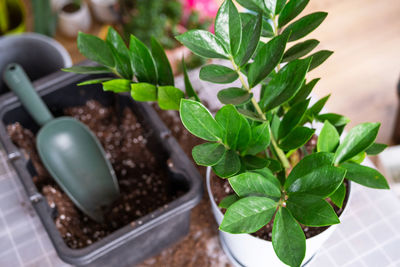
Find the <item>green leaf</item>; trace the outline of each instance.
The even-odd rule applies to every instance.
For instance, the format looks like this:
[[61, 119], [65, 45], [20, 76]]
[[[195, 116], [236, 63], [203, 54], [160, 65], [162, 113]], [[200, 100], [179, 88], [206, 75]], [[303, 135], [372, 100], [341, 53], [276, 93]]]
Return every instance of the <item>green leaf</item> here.
[[331, 200], [337, 207], [342, 208], [343, 204], [346, 194], [346, 188], [343, 182], [342, 183], [339, 187], [338, 187], [334, 193], [329, 196], [329, 197]]
[[261, 107], [265, 112], [284, 103], [292, 98], [298, 91], [303, 83], [304, 79], [309, 67], [310, 61], [309, 59], [305, 60], [296, 60], [289, 63], [283, 68], [272, 79], [264, 89], [269, 93], [264, 94], [260, 102]]
[[246, 154], [252, 155], [256, 155], [258, 153], [263, 151], [267, 148], [270, 143], [270, 128], [268, 123], [263, 123], [253, 128], [252, 127], [251, 139], [249, 143], [248, 147], [246, 151]]
[[290, 0], [284, 7], [279, 16], [278, 23], [278, 27], [281, 28], [284, 26], [299, 15], [304, 9], [307, 5], [309, 1], [310, 0]]
[[105, 41], [97, 37], [92, 35], [79, 32], [77, 40], [78, 46], [79, 51], [87, 58], [97, 62], [108, 67], [114, 68], [115, 66], [113, 55], [110, 48]]
[[103, 81], [107, 81], [113, 79], [112, 77], [108, 77], [106, 78], [99, 78], [85, 81], [77, 84], [79, 86], [90, 85], [95, 84], [99, 84], [105, 82]]
[[279, 116], [278, 116], [275, 114], [273, 114], [271, 121], [271, 131], [276, 140], [278, 137], [278, 133], [281, 121], [280, 122]]
[[81, 74], [101, 74], [112, 73], [112, 69], [111, 71], [109, 68], [101, 66], [73, 66], [69, 68], [63, 68], [62, 70], [66, 72], [71, 72]]
[[[242, 23], [243, 27], [242, 34], [242, 39], [239, 50], [234, 58], [237, 65], [242, 66], [248, 62], [251, 58], [255, 51], [260, 38], [262, 24], [262, 16], [260, 15], [256, 16], [248, 13], [241, 13]], [[242, 19], [248, 15], [250, 19], [246, 22]]]
[[325, 121], [324, 125], [318, 137], [317, 146], [317, 151], [320, 152], [334, 152], [339, 144], [340, 140], [340, 138], [339, 134], [336, 129], [329, 121]]
[[301, 126], [297, 126], [282, 139], [279, 143], [279, 145], [283, 150], [288, 151], [299, 148], [300, 147], [308, 142], [314, 134], [315, 130], [310, 128]]
[[224, 84], [233, 82], [238, 78], [238, 74], [233, 70], [227, 67], [220, 65], [211, 64], [202, 67], [199, 75], [200, 79], [211, 82], [216, 83]]
[[286, 203], [286, 207], [288, 208], [297, 221], [304, 225], [308, 226], [317, 227], [327, 226], [340, 223], [339, 219], [337, 215], [331, 205], [326, 201], [320, 197], [314, 195], [304, 194], [291, 194]]
[[172, 69], [169, 61], [164, 50], [161, 45], [156, 39], [152, 37], [151, 40], [151, 51], [156, 67], [158, 75], [158, 84], [161, 85], [174, 85], [174, 78]]
[[158, 103], [160, 108], [164, 110], [179, 110], [180, 105], [180, 101], [184, 98], [184, 93], [179, 89], [173, 86], [159, 86], [158, 89]]
[[286, 1], [287, 0], [276, 0], [276, 2], [275, 15], [276, 15], [280, 14], [285, 5]]
[[370, 155], [376, 155], [380, 153], [387, 148], [387, 145], [385, 144], [377, 143], [373, 143], [366, 151], [367, 154]]
[[157, 101], [157, 90], [156, 86], [148, 83], [132, 83], [131, 86], [131, 95], [134, 100], [143, 102], [152, 101]]
[[130, 80], [122, 79], [114, 79], [112, 80], [106, 81], [102, 83], [104, 92], [105, 91], [111, 91], [115, 93], [119, 93], [132, 91], [131, 90], [131, 82]]
[[312, 39], [297, 44], [293, 46], [284, 53], [282, 60], [282, 62], [289, 62], [293, 60], [297, 59], [306, 55], [314, 49], [319, 43], [319, 41], [314, 39]]
[[316, 68], [326, 61], [333, 53], [333, 51], [325, 50], [321, 50], [309, 56], [308, 58], [312, 58], [312, 59], [309, 70], [310, 71]]
[[281, 206], [276, 214], [274, 221], [272, 232], [272, 244], [275, 252], [279, 259], [286, 264], [292, 266], [300, 266], [305, 256], [306, 248], [306, 242], [305, 237], [303, 231], [301, 227], [292, 216], [287, 208]]
[[256, 85], [266, 78], [271, 71], [275, 68], [282, 58], [286, 45], [288, 39], [288, 35], [285, 34], [277, 36], [261, 47], [254, 59], [254, 62], [250, 66], [248, 75], [248, 79], [250, 88], [254, 87]]
[[264, 0], [236, 0], [241, 6], [249, 10], [254, 11], [257, 13], [263, 13], [269, 17], [271, 14], [266, 11], [266, 7], [264, 3]]
[[366, 150], [370, 146], [372, 145], [379, 131], [380, 123], [363, 123], [358, 125], [351, 129], [342, 142], [339, 146], [335, 154], [335, 164], [338, 164], [352, 158], [359, 153]]
[[242, 164], [244, 164], [247, 170], [254, 170], [266, 168], [269, 164], [270, 163], [266, 158], [262, 158], [255, 156], [251, 155], [247, 155], [244, 157], [242, 157]]
[[231, 0], [225, 0], [220, 7], [216, 16], [215, 23], [215, 35], [225, 42], [229, 51], [231, 55], [236, 55], [240, 46], [241, 41], [242, 37], [242, 25], [240, 16], [238, 11], [235, 6]]
[[207, 58], [217, 58], [228, 59], [228, 55], [222, 42], [218, 37], [207, 31], [203, 30], [191, 30], [180, 35], [175, 38], [194, 53], [200, 56]]
[[267, 121], [262, 118], [256, 113], [249, 110], [244, 109], [240, 108], [237, 108], [238, 112], [247, 118], [253, 121], [266, 122], [264, 121]]
[[326, 96], [317, 101], [309, 110], [309, 114], [311, 114], [313, 116], [317, 116], [321, 111], [330, 97], [330, 94]]
[[191, 83], [188, 75], [186, 66], [184, 60], [183, 56], [182, 59], [182, 65], [184, 77], [185, 90], [188, 97], [194, 98], [195, 101], [201, 102]]
[[227, 196], [221, 200], [218, 206], [221, 208], [227, 209], [234, 203], [240, 199], [236, 194], [232, 194]]
[[307, 109], [309, 103], [309, 99], [304, 101], [300, 102], [295, 105], [286, 113], [279, 126], [278, 133], [278, 139], [281, 139], [288, 135], [299, 123], [302, 119]]
[[296, 94], [289, 102], [290, 105], [295, 105], [295, 104], [304, 100], [308, 97], [315, 86], [320, 79], [321, 78], [317, 78], [315, 79], [314, 79], [308, 83], [304, 83], [297, 93]]
[[195, 146], [192, 150], [192, 154], [193, 158], [196, 163], [197, 164], [203, 166], [213, 166], [217, 164], [223, 157], [226, 151], [225, 147], [222, 144], [218, 143], [206, 143], [199, 145]]
[[261, 36], [264, 37], [271, 38], [275, 36], [274, 28], [273, 27], [270, 22], [272, 20], [266, 20], [265, 17], [262, 19]]
[[135, 36], [131, 35], [130, 40], [131, 61], [133, 72], [134, 70], [135, 75], [139, 82], [147, 82], [153, 84], [157, 84], [157, 72], [154, 60], [149, 49], [138, 39]]
[[280, 198], [281, 196], [280, 184], [278, 180], [275, 176], [271, 174], [267, 175], [262, 175], [258, 173], [250, 172], [246, 172], [229, 178], [229, 182], [233, 189], [239, 197], [243, 197], [256, 194], [260, 194], [266, 196]]
[[366, 156], [366, 152], [364, 151], [361, 152], [347, 161], [351, 162], [361, 164], [364, 160]]
[[255, 232], [268, 223], [272, 218], [277, 206], [276, 202], [270, 199], [265, 197], [249, 196], [241, 199], [232, 204], [227, 210], [225, 214], [222, 222], [219, 228], [222, 231], [234, 234], [245, 233], [251, 233]]
[[215, 117], [216, 121], [220, 124], [225, 131], [226, 134], [223, 140], [231, 149], [236, 150], [241, 150], [246, 148], [250, 140], [251, 136], [251, 129], [249, 124], [247, 120], [241, 116], [233, 105], [226, 105], [220, 109], [217, 113]]
[[239, 88], [232, 87], [234, 88], [230, 88], [224, 89], [218, 92], [217, 96], [220, 102], [227, 105], [227, 104], [240, 105], [244, 104], [250, 101], [253, 95], [246, 90]]
[[346, 177], [348, 179], [355, 182], [368, 187], [379, 189], [389, 189], [389, 186], [384, 176], [375, 169], [365, 166], [354, 163], [347, 162], [339, 165], [347, 170]]
[[222, 158], [216, 165], [212, 166], [212, 168], [216, 175], [223, 178], [227, 178], [232, 176], [239, 172], [241, 167], [240, 159], [238, 155], [235, 151], [231, 150], [228, 150], [224, 155]]
[[194, 135], [205, 140], [210, 141], [221, 141], [225, 133], [221, 127], [215, 120], [211, 114], [204, 105], [196, 101], [192, 100], [182, 99], [180, 106], [180, 114], [181, 120], [186, 129]]
[[283, 31], [283, 34], [292, 32], [291, 33], [289, 40], [289, 42], [298, 40], [299, 39], [307, 35], [313, 31], [315, 29], [323, 22], [327, 15], [327, 13], [325, 12], [316, 12], [305, 16], [291, 24]]
[[316, 117], [317, 120], [321, 122], [325, 122], [326, 120], [328, 121], [337, 128], [338, 127], [343, 126], [349, 123], [350, 121], [351, 120], [346, 117], [338, 114], [332, 113], [328, 113], [324, 114], [321, 114]]
[[110, 45], [111, 49], [116, 65], [116, 69], [119, 74], [126, 79], [132, 80], [133, 76], [133, 72], [131, 67], [130, 58], [130, 52], [123, 40], [116, 30], [111, 27], [109, 27], [107, 36], [105, 41]]

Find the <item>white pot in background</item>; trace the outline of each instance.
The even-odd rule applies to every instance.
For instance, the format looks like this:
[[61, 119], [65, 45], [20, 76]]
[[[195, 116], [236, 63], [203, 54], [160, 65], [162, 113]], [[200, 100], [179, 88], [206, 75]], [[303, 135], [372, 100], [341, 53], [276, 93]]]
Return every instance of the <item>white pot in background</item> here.
[[93, 14], [97, 21], [105, 23], [113, 23], [117, 22], [119, 17], [119, 13], [117, 9], [116, 8], [117, 3], [118, 5], [118, 0], [90, 0], [90, 3]]
[[88, 6], [84, 0], [82, 3], [80, 9], [74, 12], [65, 12], [63, 9], [64, 7], [74, 1], [70, 0], [62, 0], [59, 4], [58, 26], [61, 33], [69, 37], [76, 37], [79, 31], [87, 32], [90, 29], [92, 20], [91, 17]]
[[[263, 267], [268, 266], [279, 267], [287, 266], [279, 260], [275, 253], [271, 242], [260, 239], [249, 234], [231, 234], [220, 231], [220, 235], [221, 241], [228, 251], [230, 257], [237, 261], [235, 265], [250, 267]], [[302, 263], [307, 263], [322, 246], [323, 244], [330, 236], [334, 231], [337, 225], [333, 225], [321, 233], [313, 237], [306, 240], [306, 255]], [[207, 185], [207, 189], [211, 204], [213, 214], [219, 226], [223, 220], [223, 215], [215, 201], [212, 194], [210, 181], [211, 177], [211, 168], [208, 166], [206, 179]], [[350, 199], [349, 197], [346, 206], [348, 206]], [[341, 216], [347, 210], [345, 209]]]

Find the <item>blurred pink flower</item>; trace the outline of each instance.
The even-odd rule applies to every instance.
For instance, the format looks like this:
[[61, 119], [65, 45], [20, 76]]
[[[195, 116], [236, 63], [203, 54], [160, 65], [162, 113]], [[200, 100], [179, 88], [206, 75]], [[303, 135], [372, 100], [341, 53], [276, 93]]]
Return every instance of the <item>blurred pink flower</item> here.
[[190, 12], [194, 10], [199, 12], [199, 13], [203, 19], [203, 17], [214, 18], [217, 13], [219, 7], [218, 4], [217, 0], [184, 0], [184, 13], [186, 14], [190, 14]]

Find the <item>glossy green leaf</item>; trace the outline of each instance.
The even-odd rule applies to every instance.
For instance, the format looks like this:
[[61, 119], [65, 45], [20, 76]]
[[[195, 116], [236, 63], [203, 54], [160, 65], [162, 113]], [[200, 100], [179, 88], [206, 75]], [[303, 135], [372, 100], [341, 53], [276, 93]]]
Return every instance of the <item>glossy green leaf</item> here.
[[210, 141], [221, 141], [225, 133], [221, 127], [215, 120], [211, 114], [204, 105], [196, 101], [192, 100], [182, 99], [180, 106], [180, 114], [181, 120], [186, 129], [194, 135], [205, 140]]
[[92, 35], [79, 32], [77, 40], [78, 48], [80, 52], [87, 58], [94, 61], [111, 68], [114, 68], [115, 66], [114, 58], [110, 48], [105, 41], [97, 37]]
[[229, 195], [222, 199], [218, 205], [221, 208], [227, 209], [234, 203], [240, 199], [236, 194], [231, 194], [233, 195]]
[[315, 130], [310, 128], [301, 126], [296, 126], [292, 131], [287, 134], [285, 138], [284, 138], [279, 142], [279, 146], [284, 150], [287, 151], [299, 148], [300, 147], [308, 142], [314, 134]]
[[256, 113], [249, 110], [244, 109], [240, 108], [237, 108], [238, 112], [247, 118], [254, 121], [264, 122], [267, 120], [264, 120], [264, 119], [260, 117], [260, 115]]
[[232, 176], [239, 172], [241, 167], [240, 159], [238, 155], [235, 151], [231, 150], [228, 150], [224, 155], [222, 158], [216, 165], [212, 166], [214, 173], [220, 177], [225, 178], [231, 177]]
[[251, 139], [248, 146], [248, 147], [246, 151], [246, 154], [252, 155], [256, 155], [258, 153], [263, 151], [267, 148], [270, 143], [270, 130], [269, 123], [263, 123], [253, 128], [252, 129]]
[[242, 158], [242, 162], [248, 171], [249, 170], [254, 170], [266, 168], [269, 164], [270, 162], [265, 158], [255, 156], [251, 155], [247, 155], [243, 157]]
[[290, 0], [284, 7], [279, 16], [278, 23], [278, 27], [281, 28], [298, 16], [304, 9], [307, 5], [309, 1], [310, 0]]
[[282, 62], [288, 62], [297, 59], [306, 55], [314, 49], [319, 43], [319, 41], [314, 39], [312, 39], [297, 44], [293, 46], [284, 53], [282, 60]]
[[87, 80], [83, 82], [78, 83], [77, 85], [80, 86], [96, 84], [99, 84], [109, 80], [111, 80], [114, 78], [108, 77], [104, 78], [100, 78], [89, 80]]
[[203, 30], [191, 30], [180, 35], [175, 38], [194, 53], [200, 56], [207, 58], [218, 58], [227, 59], [228, 55], [226, 50], [221, 40], [210, 32]]
[[315, 29], [323, 22], [327, 15], [327, 13], [325, 12], [316, 12], [305, 16], [289, 25], [283, 32], [283, 34], [286, 33], [291, 33], [289, 40], [289, 42], [298, 40], [299, 39], [307, 35], [313, 31]]
[[225, 66], [220, 65], [210, 64], [211, 65], [206, 65], [201, 68], [199, 76], [201, 80], [222, 84], [231, 83], [238, 79], [238, 74], [234, 70], [229, 68]]
[[[263, 24], [261, 15], [256, 16], [249, 13], [241, 13], [242, 22], [243, 26], [242, 35], [242, 39], [238, 53], [233, 57], [237, 65], [242, 66], [248, 62], [251, 58], [255, 51], [260, 38], [262, 24]], [[250, 19], [245, 23], [242, 18], [248, 15]], [[246, 14], [245, 16], [242, 14]]]
[[277, 206], [276, 202], [268, 198], [264, 197], [252, 196], [241, 199], [232, 204], [227, 210], [225, 214], [222, 222], [219, 228], [222, 231], [235, 234], [244, 233], [251, 233], [255, 232], [268, 223], [272, 218]]
[[268, 93], [264, 94], [261, 100], [260, 99], [260, 104], [263, 110], [267, 111], [284, 103], [292, 98], [298, 91], [303, 83], [304, 79], [309, 67], [310, 61], [309, 59], [305, 60], [296, 60], [289, 63], [283, 68], [279, 72], [276, 76], [275, 75], [265, 88]]
[[275, 114], [273, 114], [271, 121], [270, 127], [271, 125], [271, 131], [273, 135], [276, 138], [274, 139], [278, 139], [278, 133], [281, 121], [277, 115]]
[[240, 46], [241, 41], [242, 37], [242, 25], [239, 13], [236, 7], [231, 0], [225, 0], [220, 7], [216, 16], [215, 23], [215, 35], [225, 42], [227, 46], [227, 50], [230, 51], [230, 55], [236, 55]]
[[346, 117], [338, 114], [332, 113], [328, 113], [324, 114], [321, 114], [316, 117], [317, 120], [321, 122], [329, 121], [330, 123], [336, 127], [344, 126], [345, 125], [349, 123], [350, 121], [351, 120]]
[[354, 163], [347, 162], [339, 165], [347, 170], [346, 177], [348, 179], [355, 182], [368, 187], [379, 189], [389, 189], [389, 185], [388, 185], [387, 181], [383, 175], [375, 169], [365, 166]]
[[263, 13], [268, 16], [272, 15], [266, 10], [266, 8], [264, 2], [264, 0], [236, 0], [236, 2], [240, 4], [243, 7], [249, 10], [254, 11], [257, 13]]
[[299, 123], [304, 115], [307, 109], [309, 102], [309, 100], [305, 100], [301, 102], [300, 102], [295, 105], [286, 113], [279, 126], [278, 133], [278, 139], [281, 139], [288, 135]]
[[179, 89], [173, 86], [159, 86], [158, 89], [158, 103], [160, 108], [164, 110], [179, 110], [180, 106], [180, 102], [184, 97], [184, 93]]
[[218, 92], [217, 96], [220, 102], [224, 104], [242, 105], [250, 101], [253, 95], [246, 90], [239, 88], [233, 87], [231, 88], [223, 89]]
[[185, 90], [188, 97], [192, 98], [197, 101], [200, 102], [201, 102], [190, 81], [187, 71], [186, 65], [184, 61], [184, 59], [182, 56], [182, 66], [184, 78]]
[[335, 155], [335, 164], [338, 164], [347, 160], [353, 157], [359, 153], [366, 150], [370, 146], [372, 145], [379, 131], [380, 123], [363, 123], [358, 125], [351, 129], [337, 149]]
[[360, 164], [365, 160], [366, 155], [367, 155], [365, 151], [363, 151], [361, 152], [350, 159], [347, 161]]
[[283, 169], [281, 163], [277, 160], [273, 160], [275, 159], [268, 158], [269, 163], [267, 167], [273, 172], [275, 173], [279, 172]]
[[157, 90], [156, 86], [148, 83], [132, 83], [131, 86], [131, 95], [134, 100], [144, 102], [153, 101], [157, 101]]
[[376, 155], [380, 153], [387, 148], [387, 145], [386, 144], [374, 143], [366, 150], [366, 153], [369, 155]]
[[246, 148], [250, 140], [251, 136], [251, 129], [249, 124], [247, 120], [241, 116], [233, 105], [226, 105], [219, 110], [216, 114], [215, 119], [222, 127], [224, 129], [226, 134], [223, 140], [231, 149], [236, 150], [242, 150]]
[[330, 200], [338, 207], [341, 208], [343, 207], [343, 203], [346, 195], [346, 188], [343, 182], [342, 183], [339, 187], [338, 187], [334, 193], [329, 196]]
[[130, 58], [130, 52], [124, 42], [122, 38], [118, 33], [118, 32], [111, 27], [109, 27], [107, 35], [106, 40], [110, 47], [116, 64], [116, 69], [119, 74], [125, 79], [132, 80], [133, 76], [133, 72], [131, 67]]
[[272, 244], [275, 252], [279, 259], [286, 264], [295, 267], [301, 266], [301, 264], [305, 256], [306, 248], [306, 243], [305, 236], [301, 227], [293, 217], [288, 209], [284, 207], [281, 207], [276, 214], [273, 225], [272, 234]]
[[229, 178], [229, 182], [233, 189], [239, 197], [244, 197], [250, 195], [259, 194], [271, 197], [275, 197], [277, 198], [281, 197], [280, 184], [278, 180], [275, 176], [271, 174], [267, 175], [262, 175], [258, 173], [250, 172], [246, 172]]
[[320, 152], [334, 152], [338, 146], [340, 141], [340, 137], [339, 134], [336, 129], [329, 121], [325, 121], [324, 125], [318, 137], [317, 146], [317, 151]]
[[268, 20], [264, 18], [262, 19], [261, 36], [264, 37], [271, 38], [275, 36], [274, 28], [272, 24], [269, 22], [272, 20]]
[[305, 81], [299, 90], [296, 94], [289, 102], [290, 105], [295, 105], [295, 104], [304, 100], [308, 97], [315, 86], [320, 79], [321, 78], [318, 78], [314, 79], [308, 83], [305, 83]]
[[325, 200], [318, 196], [307, 194], [291, 194], [286, 203], [286, 207], [288, 208], [296, 220], [302, 224], [307, 226], [318, 227], [327, 226], [340, 223], [339, 219], [337, 215], [331, 205]]
[[199, 145], [195, 146], [192, 150], [192, 154], [193, 158], [197, 165], [206, 166], [213, 166], [217, 164], [222, 158], [224, 155], [226, 151], [225, 147], [222, 144], [218, 143], [206, 143]]
[[112, 80], [106, 81], [102, 83], [104, 92], [105, 91], [111, 91], [115, 93], [119, 93], [132, 91], [131, 90], [131, 82], [130, 80], [122, 79], [114, 79]]
[[267, 43], [262, 46], [255, 57], [253, 62], [250, 66], [248, 76], [248, 81], [251, 88], [259, 83], [268, 76], [268, 75], [276, 66], [282, 58], [286, 45], [287, 40], [289, 36], [284, 34], [276, 37], [271, 40]]
[[276, 4], [275, 13], [276, 15], [280, 14], [285, 5], [286, 1], [287, 0], [276, 0]]
[[131, 34], [130, 39], [131, 63], [133, 71], [134, 71], [135, 75], [139, 82], [146, 82], [156, 85], [158, 79], [157, 72], [154, 60], [149, 49], [138, 39]]
[[156, 39], [152, 37], [151, 40], [151, 51], [156, 67], [158, 75], [158, 84], [161, 85], [174, 85], [174, 77], [173, 73], [172, 68], [164, 50], [161, 45]]
[[308, 58], [312, 58], [312, 59], [309, 70], [310, 71], [316, 68], [326, 61], [333, 53], [332, 51], [326, 50], [321, 50], [309, 56]]
[[318, 100], [309, 110], [309, 114], [311, 114], [313, 116], [317, 116], [321, 111], [330, 97], [330, 94]]
[[66, 72], [71, 72], [81, 74], [99, 74], [112, 73], [112, 69], [111, 71], [108, 67], [98, 66], [82, 66], [76, 65], [78, 66], [73, 66], [69, 68], [63, 68], [62, 70]]

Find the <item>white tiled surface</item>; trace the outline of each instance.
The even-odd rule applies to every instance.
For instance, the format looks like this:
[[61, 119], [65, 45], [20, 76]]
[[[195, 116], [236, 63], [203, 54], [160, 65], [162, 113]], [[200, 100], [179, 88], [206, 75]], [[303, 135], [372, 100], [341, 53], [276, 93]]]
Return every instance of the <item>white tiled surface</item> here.
[[[352, 183], [352, 200], [345, 215], [341, 219], [342, 223], [338, 226], [336, 231], [309, 265], [311, 267], [380, 267], [385, 266], [400, 267], [400, 202], [393, 192], [385, 190], [375, 190], [366, 188]], [[0, 266], [8, 267], [27, 266], [31, 267], [62, 266], [68, 266], [59, 259], [49, 239], [31, 205], [14, 170], [7, 161], [4, 151], [0, 148]], [[200, 96], [209, 99], [214, 97], [222, 86], [214, 85], [196, 79], [192, 81], [195, 88], [201, 92]], [[181, 79], [176, 79], [177, 87], [183, 88]], [[197, 72], [192, 72], [191, 77], [198, 77]]]

